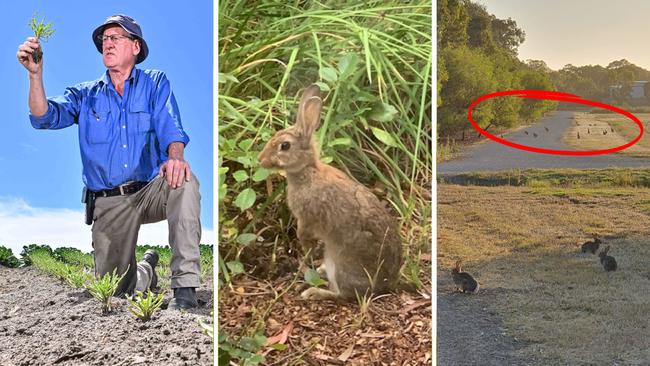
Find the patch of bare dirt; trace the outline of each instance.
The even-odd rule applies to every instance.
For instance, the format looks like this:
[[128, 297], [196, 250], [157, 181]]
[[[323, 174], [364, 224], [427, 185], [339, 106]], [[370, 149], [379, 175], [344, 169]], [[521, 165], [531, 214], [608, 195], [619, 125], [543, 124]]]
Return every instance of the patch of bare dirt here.
[[480, 290], [477, 295], [466, 294], [455, 291], [454, 285], [448, 270], [439, 269], [438, 274], [437, 299], [437, 365], [443, 366], [470, 365], [496, 366], [511, 365], [550, 365], [549, 361], [541, 358], [535, 359], [530, 357], [522, 358], [518, 352], [524, 347], [524, 343], [514, 338], [505, 327], [499, 314], [492, 309], [491, 305], [500, 295], [500, 291], [489, 289]]
[[[116, 308], [111, 314], [103, 316], [98, 302], [85, 294], [83, 290], [73, 290], [56, 279], [45, 274], [34, 268], [11, 269], [0, 266], [0, 366], [80, 365], [213, 365], [213, 340], [203, 333], [197, 321], [212, 324], [213, 293], [211, 277], [196, 292], [201, 306], [188, 312], [159, 310], [150, 321], [143, 323], [128, 312], [126, 299], [113, 299]], [[172, 294], [167, 294], [163, 308], [169, 301]]]

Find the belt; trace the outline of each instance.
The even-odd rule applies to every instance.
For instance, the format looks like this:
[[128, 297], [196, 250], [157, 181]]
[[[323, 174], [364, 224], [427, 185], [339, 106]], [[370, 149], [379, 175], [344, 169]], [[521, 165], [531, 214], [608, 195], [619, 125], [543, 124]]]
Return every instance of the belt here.
[[97, 191], [93, 191], [95, 197], [107, 197], [132, 194], [137, 192], [141, 189], [148, 184], [148, 182], [136, 181], [132, 181], [123, 184], [115, 188]]

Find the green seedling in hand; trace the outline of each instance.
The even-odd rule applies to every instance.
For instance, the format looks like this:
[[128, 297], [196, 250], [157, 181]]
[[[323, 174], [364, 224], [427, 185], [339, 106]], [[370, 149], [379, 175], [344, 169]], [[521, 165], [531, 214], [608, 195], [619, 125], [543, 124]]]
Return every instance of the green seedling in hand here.
[[[37, 14], [35, 12], [29, 23], [29, 25], [33, 32], [38, 42], [42, 40], [46, 41], [53, 35], [56, 30], [52, 28], [52, 24], [50, 23], [45, 24], [45, 16], [39, 23], [36, 18]], [[39, 63], [41, 61], [43, 53], [40, 48], [33, 51], [32, 57], [35, 63]]]
[[126, 274], [128, 270], [122, 275], [118, 277], [117, 272], [117, 268], [111, 273], [107, 273], [102, 277], [91, 280], [90, 282], [86, 287], [90, 294], [102, 304], [102, 313], [105, 314], [112, 311], [111, 304], [111, 298], [115, 293], [119, 283]]
[[156, 295], [149, 289], [146, 296], [140, 291], [137, 291], [135, 295], [131, 297], [126, 297], [130, 305], [129, 308], [130, 312], [134, 314], [137, 318], [144, 322], [148, 321], [156, 310], [160, 308], [163, 302], [164, 292], [162, 292]]

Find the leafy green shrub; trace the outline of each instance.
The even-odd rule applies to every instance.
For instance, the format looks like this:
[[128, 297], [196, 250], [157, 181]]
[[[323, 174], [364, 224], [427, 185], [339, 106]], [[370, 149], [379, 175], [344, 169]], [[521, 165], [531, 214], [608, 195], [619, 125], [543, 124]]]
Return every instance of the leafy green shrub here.
[[29, 266], [33, 264], [30, 255], [34, 252], [40, 252], [44, 251], [48, 252], [51, 257], [52, 253], [52, 249], [49, 246], [45, 245], [33, 244], [29, 244], [31, 245], [24, 246], [22, 251], [20, 255], [21, 255], [23, 262], [23, 266]]
[[78, 266], [82, 266], [86, 268], [94, 268], [94, 262], [93, 255], [89, 253], [84, 253], [80, 250], [76, 248], [66, 247], [60, 247], [53, 250], [53, 257], [58, 260], [68, 264]]
[[1, 246], [0, 247], [0, 265], [7, 267], [14, 268], [18, 267], [21, 265], [21, 261], [14, 256], [12, 251], [8, 248]]
[[219, 330], [218, 341], [218, 365], [229, 365], [232, 360], [238, 360], [240, 365], [247, 366], [253, 366], [265, 362], [265, 357], [257, 353], [266, 343], [267, 338], [262, 335], [256, 334], [252, 337], [243, 337], [236, 342], [233, 342], [228, 339], [228, 335], [223, 330]]
[[148, 290], [146, 297], [141, 291], [137, 291], [135, 295], [131, 297], [127, 297], [127, 301], [129, 302], [129, 311], [139, 319], [144, 322], [148, 321], [156, 310], [159, 309], [163, 302], [164, 296], [164, 292], [153, 294], [151, 290]]
[[431, 115], [431, 1], [421, 1], [393, 4], [375, 0], [363, 2], [343, 1], [334, 6], [318, 2], [303, 2], [288, 6], [284, 3], [231, 1], [220, 4], [219, 32], [220, 36], [219, 77], [219, 203], [220, 248], [227, 261], [238, 261], [243, 249], [255, 247], [258, 232], [265, 228], [265, 237], [277, 237], [283, 246], [296, 238], [287, 234], [295, 226], [284, 202], [285, 183], [257, 165], [257, 156], [266, 142], [279, 130], [294, 123], [300, 90], [316, 81], [322, 91], [324, 106], [321, 125], [316, 134], [322, 161], [335, 165], [366, 185], [377, 187], [405, 222], [419, 219], [418, 208], [427, 205], [433, 167]]
[[114, 269], [112, 273], [107, 273], [102, 277], [92, 279], [86, 287], [92, 297], [99, 301], [102, 305], [102, 313], [105, 314], [112, 311], [111, 300], [117, 289], [119, 283], [128, 271], [121, 275], [117, 275], [117, 269]]

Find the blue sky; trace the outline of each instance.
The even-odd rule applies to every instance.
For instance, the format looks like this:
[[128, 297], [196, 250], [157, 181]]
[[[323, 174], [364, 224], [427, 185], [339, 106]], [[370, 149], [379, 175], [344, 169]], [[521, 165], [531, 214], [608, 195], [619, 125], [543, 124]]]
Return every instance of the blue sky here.
[[[191, 140], [184, 156], [200, 180], [202, 201], [201, 217], [204, 233], [201, 243], [214, 243], [213, 220], [213, 14], [212, 1], [121, 1], [99, 2], [77, 1], [38, 1], [25, 0], [15, 2], [3, 1], [0, 6], [0, 13], [5, 14], [0, 26], [0, 76], [4, 84], [0, 91], [3, 137], [0, 147], [0, 246], [9, 246], [16, 253], [23, 245], [33, 243], [77, 247], [85, 251], [91, 251], [90, 228], [83, 223], [81, 163], [76, 125], [57, 131], [32, 129], [28, 117], [28, 73], [16, 59], [17, 48], [32, 33], [27, 23], [35, 10], [56, 28], [54, 36], [44, 44], [44, 83], [47, 96], [61, 95], [66, 87], [79, 82], [98, 79], [105, 71], [101, 56], [94, 47], [91, 38], [92, 31], [110, 15], [121, 13], [132, 16], [141, 26], [150, 51], [148, 58], [137, 67], [164, 71], [170, 81], [179, 106], [183, 125]], [[165, 245], [167, 241], [167, 225], [163, 223], [142, 226], [139, 243]]]

